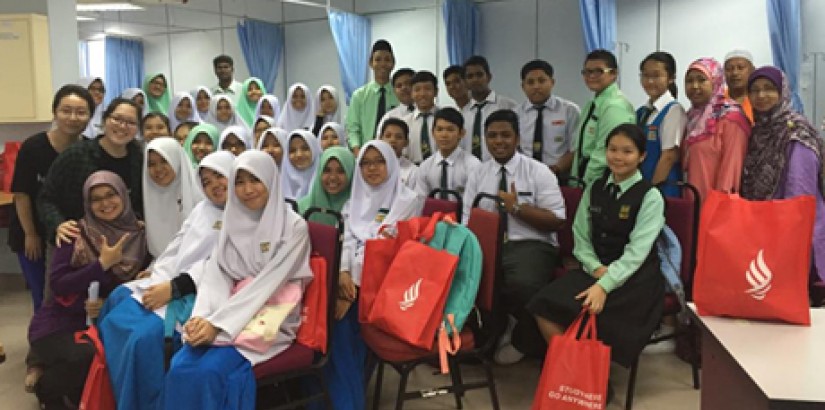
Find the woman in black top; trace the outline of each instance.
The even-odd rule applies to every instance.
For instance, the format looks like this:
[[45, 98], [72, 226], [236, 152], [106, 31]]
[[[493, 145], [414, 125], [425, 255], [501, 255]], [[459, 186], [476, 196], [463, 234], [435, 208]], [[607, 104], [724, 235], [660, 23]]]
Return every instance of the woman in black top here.
[[20, 147], [15, 165], [11, 188], [14, 195], [14, 205], [10, 217], [8, 244], [13, 252], [17, 253], [19, 262], [32, 296], [35, 312], [39, 309], [42, 302], [45, 283], [44, 227], [35, 213], [34, 202], [51, 165], [60, 153], [81, 139], [81, 134], [86, 128], [95, 108], [95, 102], [87, 89], [77, 85], [65, 85], [56, 92], [52, 103], [53, 127], [48, 131], [35, 134], [26, 139]]

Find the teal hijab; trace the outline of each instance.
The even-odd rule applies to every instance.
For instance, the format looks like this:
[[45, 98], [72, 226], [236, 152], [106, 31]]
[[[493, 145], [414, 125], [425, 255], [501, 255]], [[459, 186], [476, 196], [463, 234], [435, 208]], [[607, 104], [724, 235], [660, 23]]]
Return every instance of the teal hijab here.
[[[334, 146], [329, 148], [323, 152], [319, 162], [318, 169], [312, 182], [308, 195], [302, 198], [298, 202], [298, 206], [299, 210], [302, 214], [311, 207], [318, 207], [332, 210], [340, 212], [350, 197], [351, 185], [355, 164], [355, 158], [349, 150], [343, 147]], [[346, 187], [339, 194], [331, 195], [324, 190], [321, 181], [323, 170], [330, 159], [336, 159], [341, 165], [346, 175], [347, 179]], [[310, 220], [330, 225], [335, 225], [335, 219], [327, 215], [319, 214], [311, 216]]]
[[242, 87], [241, 94], [238, 98], [237, 109], [238, 114], [248, 127], [254, 127], [255, 115], [257, 104], [257, 102], [253, 102], [247, 98], [247, 93], [251, 83], [255, 83], [262, 92], [262, 98], [267, 92], [265, 87], [262, 81], [255, 77], [251, 77], [243, 82]]
[[213, 152], [218, 150], [219, 131], [214, 125], [207, 123], [202, 123], [191, 129], [184, 142], [183, 148], [193, 167], [197, 169], [198, 162], [192, 151], [192, 145], [197, 136], [201, 133], [207, 133], [213, 144]]
[[[169, 112], [169, 108], [171, 100], [171, 95], [168, 81], [162, 73], [154, 73], [146, 76], [143, 83], [143, 89], [145, 96], [145, 106], [144, 113], [153, 112], [160, 113], [165, 115]], [[149, 90], [150, 82], [157, 77], [162, 77], [166, 85], [165, 91], [159, 98], [152, 96]]]

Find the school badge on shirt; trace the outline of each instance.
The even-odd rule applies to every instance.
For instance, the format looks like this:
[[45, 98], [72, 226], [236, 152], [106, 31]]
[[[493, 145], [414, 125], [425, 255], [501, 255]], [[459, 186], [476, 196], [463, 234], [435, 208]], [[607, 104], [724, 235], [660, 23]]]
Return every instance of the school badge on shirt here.
[[270, 248], [270, 242], [261, 242], [260, 245], [261, 252], [264, 253], [269, 252]]
[[652, 125], [648, 127], [648, 132], [647, 139], [653, 141], [657, 140], [657, 127]]
[[213, 224], [212, 229], [216, 230], [220, 230], [222, 227], [222, 221], [220, 220], [218, 220]]
[[374, 221], [378, 223], [383, 223], [386, 217], [389, 212], [389, 210], [385, 208], [380, 208], [382, 209], [379, 209], [375, 217]]
[[477, 135], [474, 135], [472, 138], [472, 147], [475, 148], [480, 148], [481, 144], [481, 137]]
[[630, 211], [630, 205], [622, 205], [619, 210], [619, 216], [618, 214], [619, 219], [629, 219]]

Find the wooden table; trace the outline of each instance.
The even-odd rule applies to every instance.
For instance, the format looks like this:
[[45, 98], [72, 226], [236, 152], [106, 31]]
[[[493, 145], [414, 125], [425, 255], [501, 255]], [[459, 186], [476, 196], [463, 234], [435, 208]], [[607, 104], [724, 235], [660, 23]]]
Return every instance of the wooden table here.
[[702, 329], [702, 379], [701, 410], [768, 409], [786, 409], [790, 410], [825, 409], [825, 309], [811, 309], [811, 327], [777, 323], [705, 316], [699, 316], [691, 302], [691, 311]]

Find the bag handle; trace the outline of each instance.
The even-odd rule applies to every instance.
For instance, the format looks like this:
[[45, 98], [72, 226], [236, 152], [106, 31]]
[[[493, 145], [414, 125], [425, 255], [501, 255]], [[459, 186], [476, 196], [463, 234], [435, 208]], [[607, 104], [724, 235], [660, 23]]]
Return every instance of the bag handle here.
[[[588, 310], [584, 307], [575, 320], [566, 330], [563, 336], [568, 339], [591, 340], [597, 340], [597, 334], [595, 318], [596, 315], [590, 314], [585, 322], [585, 316], [588, 316]], [[580, 331], [581, 328], [581, 338], [576, 338]]]
[[[455, 324], [454, 318], [454, 314], [450, 313], [446, 315], [446, 319], [442, 321], [438, 335], [438, 340], [439, 360], [442, 374], [449, 374], [449, 368], [447, 356], [448, 353], [455, 356], [461, 348], [461, 341], [459, 332]], [[448, 323], [452, 331], [452, 341], [447, 333], [445, 321]]]

